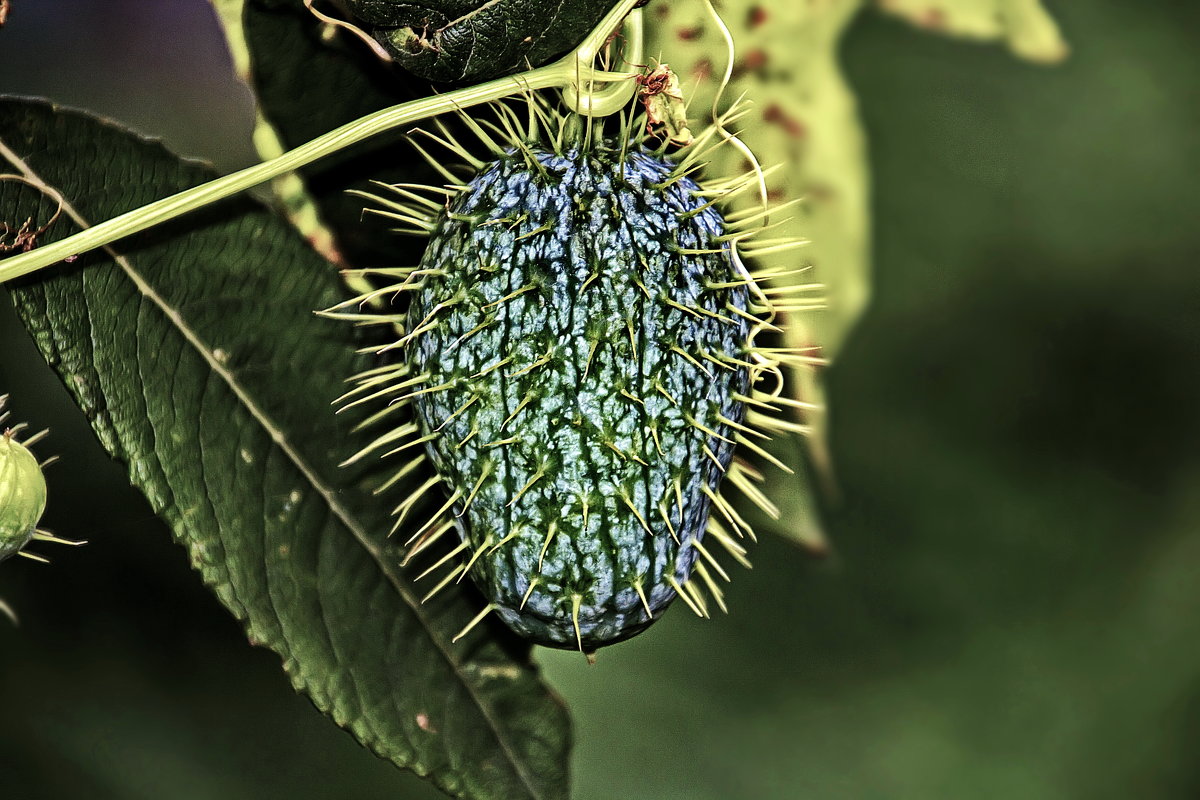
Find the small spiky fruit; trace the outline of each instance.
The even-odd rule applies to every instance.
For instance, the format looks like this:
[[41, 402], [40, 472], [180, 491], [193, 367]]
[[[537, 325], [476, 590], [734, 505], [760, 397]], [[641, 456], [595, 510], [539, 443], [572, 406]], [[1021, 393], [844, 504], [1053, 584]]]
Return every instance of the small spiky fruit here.
[[47, 485], [36, 457], [17, 440], [11, 430], [5, 430], [0, 436], [0, 562], [21, 551], [35, 535], [38, 523], [45, 510], [47, 499]]
[[[491, 154], [477, 160], [441, 126], [438, 139], [474, 167], [464, 182], [430, 159], [451, 182], [442, 188], [393, 185], [394, 197], [368, 195], [405, 231], [431, 237], [418, 267], [362, 271], [393, 283], [332, 310], [339, 317], [400, 327], [400, 338], [374, 349], [378, 353], [404, 352], [404, 360], [362, 373], [347, 405], [386, 400], [389, 404], [364, 424], [394, 423], [355, 456], [404, 454], [410, 458], [382, 488], [434, 471], [396, 509], [398, 531], [411, 516], [425, 520], [407, 540], [407, 562], [456, 529], [460, 542], [419, 577], [453, 565], [426, 598], [469, 574], [490, 602], [463, 633], [494, 610], [514, 631], [538, 643], [590, 652], [644, 630], [678, 596], [698, 615], [708, 616], [707, 594], [724, 611], [722, 592], [713, 577], [729, 578], [704, 541], [709, 536], [743, 564], [746, 551], [733, 537], [754, 535], [720, 488], [730, 483], [771, 516], [779, 513], [758, 487], [763, 475], [734, 452], [739, 445], [771, 461], [759, 429], [788, 430], [763, 412], [779, 412], [781, 363], [810, 356], [755, 345], [755, 334], [772, 329], [773, 298], [802, 290], [765, 285], [779, 274], [755, 275], [744, 266], [738, 254], [793, 246], [796, 242], [749, 240], [770, 210], [726, 220], [717, 203], [758, 184], [758, 171], [705, 185], [690, 177], [709, 151], [734, 139], [719, 122], [676, 151], [646, 137], [646, 117], [626, 117], [622, 135], [606, 139], [603, 123], [589, 124], [530, 96], [524, 122], [508, 105], [496, 106], [496, 125], [463, 117]], [[406, 294], [410, 300], [406, 313], [367, 306]]]
[[[47, 503], [47, 486], [42, 470], [53, 458], [40, 462], [28, 448], [49, 433], [45, 429], [21, 442], [17, 437], [26, 427], [24, 423], [9, 428], [3, 427], [10, 414], [4, 410], [8, 395], [0, 395], [0, 563], [15, 554], [35, 561], [46, 562], [46, 558], [29, 552], [24, 549], [32, 540], [72, 545], [84, 544], [81, 542], [65, 540], [37, 528]], [[11, 617], [12, 611], [0, 603], [0, 611]]]

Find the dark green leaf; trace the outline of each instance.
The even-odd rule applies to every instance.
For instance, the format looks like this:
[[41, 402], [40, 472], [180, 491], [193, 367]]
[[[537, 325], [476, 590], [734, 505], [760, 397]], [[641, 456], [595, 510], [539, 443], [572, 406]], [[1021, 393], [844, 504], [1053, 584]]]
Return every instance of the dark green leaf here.
[[538, 66], [576, 46], [597, 23], [612, 4], [612, 0], [426, 0], [416, 3], [399, 0], [349, 0], [350, 9], [365, 23], [374, 26], [374, 34], [400, 64], [418, 76], [434, 81], [479, 81], [531, 66]]
[[[378, 754], [430, 778], [451, 794], [474, 798], [561, 798], [567, 795], [565, 763], [569, 734], [565, 711], [540, 683], [523, 647], [494, 628], [454, 645], [449, 640], [482, 604], [464, 591], [422, 606], [387, 537], [386, 511], [335, 465], [354, 447], [347, 425], [328, 406], [355, 365], [354, 340], [343, 324], [322, 321], [311, 313], [340, 299], [338, 275], [285, 224], [248, 201], [238, 200], [122, 243], [113, 251], [83, 256], [12, 290], [19, 312], [44, 355], [74, 394], [105, 447], [128, 465], [131, 478], [188, 549], [194, 566], [230, 611], [245, 622], [250, 640], [278, 652], [295, 687]], [[208, 169], [181, 162], [159, 146], [77, 113], [61, 112], [46, 103], [10, 100], [0, 103], [0, 153], [4, 169], [59, 192], [69, 205], [42, 237], [42, 243], [210, 178]], [[28, 184], [0, 181], [0, 217], [46, 221], [57, 203]]]

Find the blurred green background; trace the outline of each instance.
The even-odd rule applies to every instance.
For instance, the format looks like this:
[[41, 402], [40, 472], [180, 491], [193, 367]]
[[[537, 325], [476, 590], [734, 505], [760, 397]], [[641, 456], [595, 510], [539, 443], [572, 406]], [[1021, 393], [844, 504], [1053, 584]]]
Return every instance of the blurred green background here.
[[[568, 654], [540, 652], [550, 680], [575, 710], [577, 797], [709, 800], [823, 798], [1190, 798], [1200, 796], [1200, 492], [1200, 292], [1199, 10], [1193, 3], [1051, 3], [1074, 50], [1067, 64], [1050, 70], [1019, 63], [1000, 49], [929, 37], [873, 14], [858, 20], [844, 54], [869, 133], [875, 183], [877, 293], [874, 305], [829, 375], [834, 447], [845, 497], [826, 512], [835, 554], [817, 562], [779, 540], [763, 540], [730, 591], [731, 615], [704, 623], [677, 609], [649, 634], [602, 653], [594, 668]], [[0, 796], [7, 798], [430, 798], [442, 795], [364, 751], [291, 691], [273, 654], [247, 646], [240, 630], [188, 569], [185, 555], [105, 456], [4, 302], [0, 304], [0, 391], [10, 391], [18, 418], [53, 428], [49, 528], [91, 544], [55, 555], [52, 568], [24, 562], [0, 566], [0, 592], [23, 616], [19, 631], [0, 624]], [[117, 118], [226, 169], [250, 162], [248, 98], [229, 75], [218, 31], [204, 0], [18, 0], [0, 39], [0, 92], [43, 95]]]

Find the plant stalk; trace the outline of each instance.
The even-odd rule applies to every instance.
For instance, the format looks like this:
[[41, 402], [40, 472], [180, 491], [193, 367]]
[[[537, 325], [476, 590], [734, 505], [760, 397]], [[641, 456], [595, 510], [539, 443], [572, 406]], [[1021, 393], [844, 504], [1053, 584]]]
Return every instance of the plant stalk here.
[[[570, 89], [572, 98], [588, 97], [586, 112], [591, 116], [614, 112], [628, 102], [634, 90], [634, 73], [595, 70], [594, 61], [611, 34], [629, 16], [631, 39], [641, 42], [641, 12], [634, 9], [639, 0], [620, 0], [576, 49], [558, 62], [520, 74], [393, 106], [360, 118], [316, 138], [277, 157], [125, 213], [81, 231], [73, 236], [0, 261], [1, 284], [150, 228], [303, 167], [381, 133], [434, 116], [501, 99], [519, 93], [553, 88]], [[619, 85], [595, 91], [596, 83]]]

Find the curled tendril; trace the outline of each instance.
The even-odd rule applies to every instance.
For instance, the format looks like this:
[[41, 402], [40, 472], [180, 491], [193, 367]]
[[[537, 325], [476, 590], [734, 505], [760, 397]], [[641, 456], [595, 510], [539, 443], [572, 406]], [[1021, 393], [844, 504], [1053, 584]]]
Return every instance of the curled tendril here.
[[[16, 251], [28, 252], [36, 246], [38, 238], [52, 227], [63, 212], [64, 200], [61, 194], [51, 187], [37, 183], [20, 174], [0, 174], [0, 181], [17, 182], [35, 189], [56, 202], [57, 208], [49, 220], [37, 228], [33, 228], [33, 218], [29, 217], [22, 223], [15, 226], [4, 220], [0, 220], [0, 253], [7, 253]], [[11, 242], [6, 239], [10, 234], [15, 235]]]
[[368, 33], [361, 28], [347, 21], [326, 14], [315, 7], [315, 0], [304, 0], [304, 5], [313, 16], [325, 24], [337, 29], [343, 30], [363, 42], [380, 61], [386, 63], [392, 63], [394, 60], [391, 54], [377, 41]]
[[[562, 97], [565, 105], [579, 115], [591, 118], [607, 116], [617, 113], [627, 107], [637, 88], [634, 74], [625, 79], [610, 82], [601, 89], [597, 89], [594, 63], [608, 42], [598, 47], [586, 42], [575, 54], [575, 81], [562, 89]], [[641, 9], [634, 9], [626, 18], [622, 32], [624, 40], [625, 50], [623, 57], [628, 63], [636, 64], [642, 62], [644, 49], [644, 29]]]

